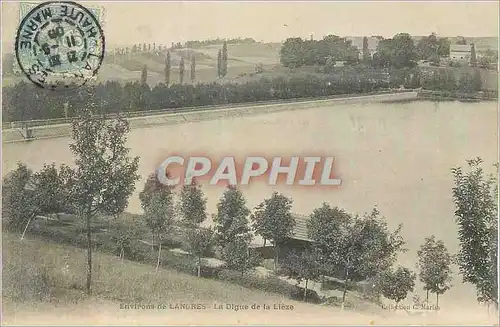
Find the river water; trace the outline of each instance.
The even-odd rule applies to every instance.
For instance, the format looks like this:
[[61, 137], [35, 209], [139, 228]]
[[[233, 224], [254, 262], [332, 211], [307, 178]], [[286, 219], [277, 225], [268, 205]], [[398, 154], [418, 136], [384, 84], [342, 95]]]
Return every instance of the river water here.
[[[174, 125], [135, 129], [128, 135], [132, 155], [140, 157], [140, 181], [130, 202], [128, 212], [141, 212], [137, 194], [142, 188], [146, 178], [170, 153], [218, 156], [229, 155], [244, 157], [248, 155], [314, 155], [335, 156], [334, 170], [343, 183], [339, 189], [317, 187], [279, 186], [270, 187], [262, 183], [253, 184], [242, 189], [250, 207], [254, 207], [275, 190], [293, 198], [293, 211], [306, 215], [325, 201], [354, 213], [364, 213], [376, 206], [392, 227], [403, 222], [403, 233], [409, 250], [401, 259], [401, 263], [413, 268], [418, 248], [425, 238], [433, 234], [444, 241], [451, 252], [457, 252], [458, 246], [452, 196], [453, 179], [450, 168], [460, 165], [465, 166], [465, 160], [479, 156], [485, 160], [485, 169], [490, 167], [497, 159], [497, 104], [493, 102], [475, 103], [417, 101], [393, 103], [365, 103], [328, 106], [304, 110]], [[15, 168], [17, 161], [25, 162], [34, 170], [40, 169], [44, 163], [73, 164], [72, 155], [68, 147], [69, 137], [3, 145], [3, 174]], [[457, 275], [454, 280], [455, 287], [442, 297], [442, 304], [455, 301], [475, 303], [475, 294], [471, 287], [462, 285]], [[215, 212], [217, 202], [225, 188], [218, 186], [204, 186], [209, 212]]]

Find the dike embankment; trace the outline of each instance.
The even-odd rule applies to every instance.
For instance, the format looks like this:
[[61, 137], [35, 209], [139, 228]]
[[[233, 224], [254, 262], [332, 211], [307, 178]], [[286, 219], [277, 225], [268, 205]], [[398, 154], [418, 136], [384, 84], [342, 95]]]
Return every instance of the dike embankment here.
[[[379, 94], [360, 95], [332, 98], [307, 100], [292, 102], [261, 104], [238, 105], [233, 107], [214, 108], [173, 113], [169, 113], [150, 115], [128, 118], [130, 123], [130, 127], [134, 129], [155, 126], [197, 122], [255, 115], [287, 111], [310, 109], [324, 106], [363, 103], [370, 102], [405, 101], [417, 99], [417, 91], [406, 92], [386, 93]], [[71, 125], [67, 123], [29, 127], [31, 138], [26, 138], [26, 131], [19, 128], [14, 128], [4, 129], [2, 132], [3, 143], [31, 141], [50, 138], [65, 137], [70, 135], [71, 131]]]
[[468, 93], [458, 92], [443, 91], [427, 90], [420, 90], [417, 97], [421, 100], [440, 101], [450, 101], [473, 102], [494, 101], [498, 101], [498, 92], [492, 91], [484, 91]]

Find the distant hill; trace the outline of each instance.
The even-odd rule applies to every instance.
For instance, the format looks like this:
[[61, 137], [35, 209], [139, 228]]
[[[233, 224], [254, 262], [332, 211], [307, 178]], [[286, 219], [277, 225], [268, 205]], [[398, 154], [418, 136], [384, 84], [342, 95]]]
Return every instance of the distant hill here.
[[[148, 83], [152, 86], [164, 81], [165, 53], [150, 53], [143, 52], [129, 55], [107, 55], [99, 71], [98, 80], [103, 81], [110, 80], [126, 82], [140, 79], [142, 69], [146, 64], [148, 69]], [[244, 42], [240, 43], [228, 44], [228, 52], [229, 56], [228, 63], [228, 76], [221, 82], [239, 80], [244, 76], [251, 76], [255, 74], [256, 66], [262, 64], [263, 69], [269, 73], [277, 71], [279, 64], [279, 54], [281, 43]], [[172, 83], [179, 82], [179, 63], [183, 56], [186, 66], [185, 81], [189, 80], [189, 71], [192, 57], [196, 57], [196, 82], [211, 82], [218, 81], [217, 76], [217, 53], [223, 46], [219, 44], [200, 45], [196, 44], [197, 47], [176, 49], [171, 52], [172, 65], [171, 78]], [[21, 74], [14, 74], [15, 56], [10, 53], [3, 53], [3, 73], [4, 85], [9, 85], [25, 78]], [[489, 49], [497, 49], [498, 37], [464, 37], [468, 43], [475, 43], [477, 51], [482, 51]], [[363, 45], [363, 37], [346, 37], [361, 50]], [[379, 40], [374, 36], [368, 36], [368, 46], [374, 52]], [[457, 41], [459, 37], [450, 37], [452, 44]], [[413, 38], [417, 41], [423, 36], [414, 36]]]
[[[99, 71], [98, 80], [102, 81], [111, 80], [119, 81], [140, 80], [141, 71], [146, 64], [148, 71], [148, 84], [153, 85], [163, 81], [166, 55], [162, 53], [153, 53], [142, 52], [128, 55], [107, 55]], [[225, 81], [239, 77], [238, 75], [251, 73], [255, 72], [256, 66], [260, 63], [266, 68], [274, 67], [279, 61], [279, 51], [281, 47], [281, 43], [256, 43], [228, 44], [228, 64], [229, 68]], [[171, 83], [179, 82], [179, 64], [182, 57], [185, 61], [185, 81], [189, 80], [191, 59], [194, 55], [196, 62], [196, 82], [212, 82], [217, 80], [217, 58], [218, 52], [222, 45], [207, 45], [193, 48], [174, 49], [171, 53]], [[3, 72], [4, 84], [8, 85], [24, 78], [21, 74], [14, 74], [15, 56], [11, 54], [4, 54], [3, 61]]]

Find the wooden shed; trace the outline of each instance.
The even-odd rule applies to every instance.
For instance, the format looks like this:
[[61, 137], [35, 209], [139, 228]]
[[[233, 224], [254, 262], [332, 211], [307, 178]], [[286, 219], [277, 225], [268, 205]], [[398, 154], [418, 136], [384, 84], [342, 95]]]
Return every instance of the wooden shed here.
[[[307, 226], [308, 216], [296, 214], [292, 214], [295, 220], [295, 225], [293, 231], [293, 236], [287, 239], [279, 246], [278, 263], [284, 258], [291, 252], [294, 251], [301, 252], [312, 243], [308, 236]], [[265, 242], [265, 244], [255, 246], [255, 248], [261, 255], [265, 259], [274, 259], [274, 254], [272, 244], [269, 242]]]

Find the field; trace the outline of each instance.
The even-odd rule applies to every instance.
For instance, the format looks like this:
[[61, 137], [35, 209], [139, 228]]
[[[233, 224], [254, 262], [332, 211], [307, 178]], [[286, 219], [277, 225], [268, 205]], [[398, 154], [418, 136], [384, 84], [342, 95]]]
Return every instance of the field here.
[[[122, 82], [139, 80], [143, 66], [147, 64], [148, 72], [148, 84], [152, 86], [164, 81], [165, 58], [163, 54], [140, 53], [129, 56], [121, 55], [109, 55], [105, 58], [98, 75], [98, 81], [104, 81], [113, 80]], [[276, 43], [257, 43], [253, 44], [228, 44], [228, 74], [222, 82], [230, 80], [236, 80], [242, 75], [255, 73], [256, 64], [262, 63], [265, 71], [271, 69], [279, 63], [279, 51], [282, 44]], [[207, 46], [194, 49], [179, 49], [172, 51], [172, 58], [171, 83], [179, 83], [179, 64], [181, 57], [185, 57], [185, 68], [184, 83], [188, 82], [190, 75], [190, 58], [194, 55], [196, 59], [196, 82], [208, 83], [217, 81], [217, 52], [223, 46]], [[3, 60], [4, 67], [3, 77], [5, 86], [24, 79], [24, 76], [14, 74], [12, 69], [15, 59], [12, 54], [5, 54]]]
[[[196, 302], [203, 303], [217, 301], [225, 303], [238, 302], [243, 298], [251, 302], [259, 300], [282, 301], [283, 297], [250, 290], [239, 286], [212, 280], [202, 279], [169, 269], [160, 269], [157, 275], [153, 266], [126, 260], [122, 263], [118, 257], [96, 252], [94, 258], [94, 274], [93, 287], [95, 296], [109, 300], [124, 302]], [[46, 242], [28, 237], [21, 242], [17, 234], [3, 233], [4, 265], [3, 269], [4, 287], [3, 294], [5, 298], [15, 300], [34, 300], [40, 296], [57, 303], [77, 303], [84, 298], [83, 291], [85, 276], [86, 251], [75, 247]]]
[[[185, 66], [184, 83], [190, 83], [190, 63], [193, 55], [196, 59], [196, 77], [195, 82], [205, 83], [218, 82], [216, 83], [234, 82], [238, 83], [264, 76], [272, 76], [289, 75], [290, 71], [281, 67], [279, 63], [279, 52], [281, 48], [281, 43], [256, 43], [228, 44], [228, 75], [222, 79], [217, 78], [217, 53], [223, 47], [219, 44], [187, 49], [176, 49], [171, 52], [172, 65], [170, 79], [171, 83], [179, 83], [179, 62], [183, 56], [185, 60]], [[112, 80], [124, 82], [131, 81], [140, 81], [142, 67], [147, 64], [148, 72], [148, 85], [153, 86], [164, 81], [165, 54], [138, 53], [126, 55], [117, 55], [107, 54], [97, 76], [97, 80], [103, 82]], [[10, 85], [26, 78], [21, 75], [12, 73], [15, 59], [12, 54], [3, 54], [3, 85]], [[468, 38], [469, 42], [474, 42], [478, 51], [497, 48], [497, 38]], [[491, 88], [496, 89], [496, 71], [484, 78], [487, 84], [493, 83]], [[358, 49], [362, 49], [362, 37], [348, 37]], [[373, 37], [369, 37], [369, 48], [374, 50], [378, 41]], [[256, 74], [256, 66], [262, 64], [263, 74]], [[298, 69], [298, 72], [313, 72], [314, 68]], [[453, 37], [451, 42], [456, 42]], [[416, 41], [421, 37], [415, 37]], [[495, 79], [494, 83], [489, 81]]]
[[[39, 307], [59, 310], [73, 306], [98, 305], [105, 303], [109, 310], [119, 311], [120, 304], [166, 305], [161, 311], [156, 308], [148, 310], [156, 314], [166, 309], [171, 310], [177, 304], [195, 304], [206, 307], [205, 311], [213, 310], [214, 304], [232, 304], [243, 305], [257, 303], [262, 306], [267, 303], [270, 307], [281, 304], [312, 310], [327, 310], [332, 313], [339, 310], [334, 307], [325, 308], [295, 301], [273, 292], [257, 291], [230, 283], [204, 278], [199, 278], [171, 269], [162, 268], [156, 273], [153, 265], [134, 262], [99, 252], [94, 252], [93, 287], [93, 295], [89, 299], [84, 292], [86, 250], [29, 237], [21, 241], [18, 235], [11, 233], [3, 233], [3, 285], [4, 304], [7, 311], [3, 319], [10, 320], [23, 319], [25, 309], [34, 314], [42, 314], [36, 311]], [[177, 260], [168, 254], [169, 260]]]

